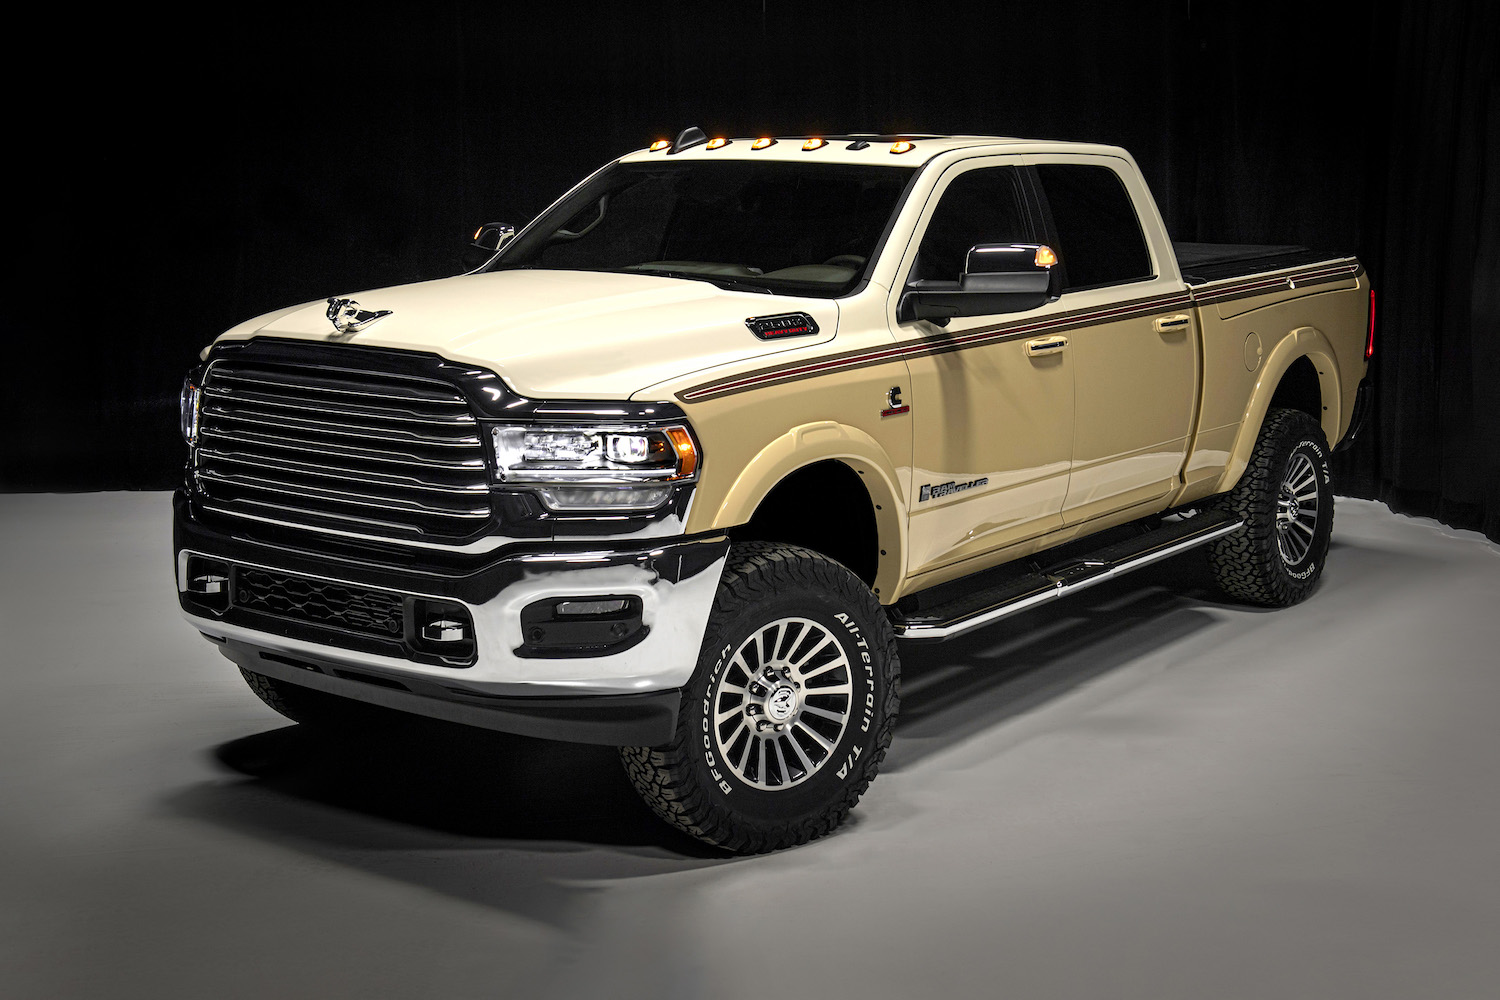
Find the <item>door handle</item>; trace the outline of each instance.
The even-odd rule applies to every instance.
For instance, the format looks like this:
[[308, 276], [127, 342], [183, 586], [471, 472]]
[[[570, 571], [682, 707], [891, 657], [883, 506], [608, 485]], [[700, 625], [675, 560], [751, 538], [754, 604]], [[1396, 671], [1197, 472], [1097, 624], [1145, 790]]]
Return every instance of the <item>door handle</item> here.
[[1028, 357], [1044, 356], [1062, 351], [1068, 346], [1068, 338], [1061, 336], [1052, 336], [1029, 341], [1025, 344]]
[[1190, 316], [1186, 314], [1179, 314], [1160, 318], [1154, 320], [1154, 327], [1157, 332], [1163, 333], [1185, 328], [1190, 324]]

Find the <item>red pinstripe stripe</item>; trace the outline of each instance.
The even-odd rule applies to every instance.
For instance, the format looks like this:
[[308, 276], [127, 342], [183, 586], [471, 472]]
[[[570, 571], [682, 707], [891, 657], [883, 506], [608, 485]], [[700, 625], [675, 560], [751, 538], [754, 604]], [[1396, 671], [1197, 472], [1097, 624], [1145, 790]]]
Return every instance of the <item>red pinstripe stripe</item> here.
[[1360, 264], [1353, 259], [1336, 265], [1319, 264], [1303, 270], [1236, 280], [1226, 285], [1209, 285], [1132, 302], [1029, 321], [977, 329], [938, 343], [923, 341], [894, 345], [847, 356], [768, 369], [718, 382], [711, 382], [679, 393], [680, 400], [691, 402], [733, 394], [766, 385], [920, 356], [947, 353], [1051, 329], [1078, 327], [1152, 313], [1183, 305], [1204, 304], [1281, 287], [1290, 282], [1317, 282], [1360, 273]]

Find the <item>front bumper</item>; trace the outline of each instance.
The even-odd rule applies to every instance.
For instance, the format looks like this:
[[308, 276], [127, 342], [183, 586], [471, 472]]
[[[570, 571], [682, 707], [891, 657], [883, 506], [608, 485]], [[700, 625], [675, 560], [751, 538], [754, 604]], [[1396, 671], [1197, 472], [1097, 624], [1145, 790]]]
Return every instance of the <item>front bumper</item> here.
[[[247, 669], [363, 701], [477, 725], [540, 736], [603, 743], [660, 743], [671, 734], [678, 692], [693, 672], [730, 542], [722, 535], [620, 542], [524, 542], [486, 554], [433, 557], [393, 547], [332, 551], [287, 537], [267, 538], [252, 534], [254, 529], [198, 518], [185, 493], [174, 497], [174, 552], [180, 605], [187, 620], [220, 646], [225, 655]], [[472, 621], [473, 652], [467, 665], [419, 661], [403, 654], [399, 644], [306, 620], [252, 612], [226, 596], [223, 608], [209, 607], [189, 592], [188, 564], [192, 555], [237, 567], [280, 574], [407, 599], [414, 597], [463, 605]], [[550, 598], [586, 599], [604, 597], [637, 599], [643, 634], [626, 648], [604, 655], [555, 656], [529, 648], [522, 629], [521, 610]]]

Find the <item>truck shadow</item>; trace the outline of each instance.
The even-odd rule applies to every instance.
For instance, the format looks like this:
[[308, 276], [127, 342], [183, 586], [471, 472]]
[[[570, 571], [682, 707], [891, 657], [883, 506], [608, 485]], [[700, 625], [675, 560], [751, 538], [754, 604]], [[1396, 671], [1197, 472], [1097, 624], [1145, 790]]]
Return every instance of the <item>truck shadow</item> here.
[[[231, 741], [210, 752], [235, 780], [208, 782], [183, 790], [164, 803], [169, 811], [316, 857], [563, 926], [597, 882], [759, 861], [731, 858], [667, 827], [635, 796], [612, 748], [553, 743], [372, 710], [371, 725], [329, 735], [291, 724]], [[1186, 557], [1160, 565], [946, 644], [903, 647], [903, 707], [885, 769], [894, 773], [918, 766], [927, 756], [1039, 708], [1104, 675], [1119, 671], [1209, 627], [1223, 627], [1222, 603], [1198, 561]], [[1413, 564], [1407, 554], [1343, 545], [1335, 585], [1351, 589], [1389, 586], [1392, 576], [1442, 570]], [[1257, 629], [1266, 619], [1249, 614], [1232, 628]], [[859, 826], [858, 810], [846, 832]]]

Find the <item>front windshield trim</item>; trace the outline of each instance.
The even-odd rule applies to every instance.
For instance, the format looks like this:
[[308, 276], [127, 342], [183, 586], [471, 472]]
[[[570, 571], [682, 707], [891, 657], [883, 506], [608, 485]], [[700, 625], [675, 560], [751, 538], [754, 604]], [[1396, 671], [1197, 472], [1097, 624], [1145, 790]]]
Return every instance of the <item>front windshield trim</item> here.
[[[576, 184], [529, 222], [487, 261], [469, 273], [475, 274], [509, 270], [545, 270], [654, 275], [686, 280], [703, 280], [721, 287], [764, 294], [840, 299], [857, 294], [866, 288], [887, 247], [898, 220], [925, 172], [923, 164], [884, 167], [879, 169], [907, 172], [907, 176], [862, 267], [850, 280], [840, 285], [808, 280], [771, 277], [759, 274], [737, 275], [658, 270], [646, 268], [552, 267], [531, 262], [508, 263], [553, 220], [559, 230], [587, 205], [572, 206], [568, 203], [603, 176], [616, 169], [635, 166], [622, 158], [604, 164]], [[724, 162], [755, 162], [744, 158], [726, 158]], [[690, 169], [698, 164], [689, 162], [681, 164], [681, 169]], [[828, 164], [832, 167], [848, 164]]]

